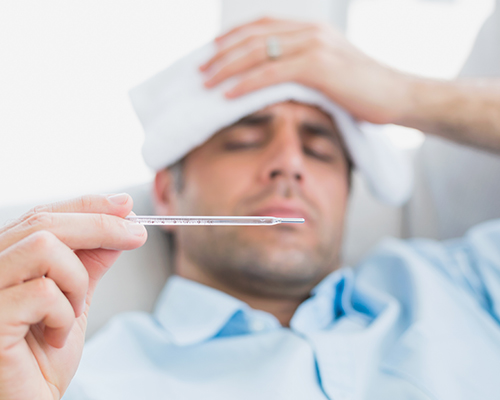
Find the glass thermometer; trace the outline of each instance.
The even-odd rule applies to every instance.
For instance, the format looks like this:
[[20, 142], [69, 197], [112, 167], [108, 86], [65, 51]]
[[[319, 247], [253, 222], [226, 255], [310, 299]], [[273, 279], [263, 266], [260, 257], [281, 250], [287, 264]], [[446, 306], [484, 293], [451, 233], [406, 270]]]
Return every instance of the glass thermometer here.
[[265, 225], [275, 225], [283, 223], [303, 223], [306, 221], [302, 218], [281, 218], [266, 216], [246, 216], [242, 217], [230, 216], [129, 216], [125, 219], [144, 225], [204, 225], [223, 226], [246, 225], [250, 226]]

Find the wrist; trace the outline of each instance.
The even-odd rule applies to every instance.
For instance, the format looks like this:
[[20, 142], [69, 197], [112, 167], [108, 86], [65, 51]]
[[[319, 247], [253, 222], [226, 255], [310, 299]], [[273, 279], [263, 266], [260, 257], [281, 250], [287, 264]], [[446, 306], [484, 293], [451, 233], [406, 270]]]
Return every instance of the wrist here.
[[398, 111], [393, 123], [400, 125], [418, 129], [426, 128], [435, 118], [435, 113], [443, 114], [443, 107], [450, 102], [449, 83], [431, 79], [417, 77], [407, 76], [406, 81], [403, 87], [405, 92], [400, 104]]
[[393, 109], [392, 119], [391, 123], [398, 125], [407, 126], [413, 125], [414, 121], [420, 118], [421, 111], [421, 106], [426, 102], [423, 99], [427, 90], [426, 87], [428, 84], [427, 80], [419, 77], [403, 74], [398, 74], [396, 81], [398, 87], [394, 90], [396, 94], [393, 97], [392, 111]]

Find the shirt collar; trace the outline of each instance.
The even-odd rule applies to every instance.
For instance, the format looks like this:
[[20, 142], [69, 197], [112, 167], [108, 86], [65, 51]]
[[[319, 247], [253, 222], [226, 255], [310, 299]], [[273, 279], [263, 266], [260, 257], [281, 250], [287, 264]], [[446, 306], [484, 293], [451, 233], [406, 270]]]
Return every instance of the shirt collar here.
[[291, 328], [301, 332], [322, 330], [329, 327], [342, 318], [346, 317], [356, 321], [363, 325], [369, 323], [372, 318], [356, 309], [353, 305], [352, 299], [354, 284], [354, 275], [351, 268], [345, 267], [331, 273], [320, 282], [311, 292], [311, 296], [298, 307], [290, 323]]
[[235, 313], [248, 307], [245, 303], [225, 293], [202, 284], [175, 275], [170, 277], [158, 300], [154, 314], [158, 321], [167, 331], [173, 342], [180, 345], [194, 344], [215, 336]]
[[[158, 300], [154, 313], [155, 317], [165, 330], [171, 341], [179, 345], [190, 345], [221, 336], [231, 336], [278, 329], [282, 326], [273, 315], [259, 310], [253, 310], [245, 303], [223, 292], [196, 282], [174, 275], [169, 279]], [[361, 314], [354, 310], [351, 304], [353, 277], [352, 271], [347, 268], [343, 268], [330, 274], [311, 291], [311, 297], [300, 305], [291, 321], [290, 327], [299, 331], [323, 329], [344, 316]]]

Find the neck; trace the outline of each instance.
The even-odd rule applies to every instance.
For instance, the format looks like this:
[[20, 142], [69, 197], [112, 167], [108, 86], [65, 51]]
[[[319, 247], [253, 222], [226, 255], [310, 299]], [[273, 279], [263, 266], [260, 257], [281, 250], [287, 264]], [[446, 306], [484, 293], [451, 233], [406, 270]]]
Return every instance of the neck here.
[[283, 327], [288, 327], [291, 319], [298, 307], [307, 297], [266, 297], [256, 294], [244, 293], [233, 288], [225, 284], [208, 273], [198, 266], [190, 262], [187, 258], [182, 256], [182, 254], [178, 254], [176, 258], [176, 273], [181, 277], [195, 281], [226, 293], [248, 304], [251, 308], [267, 312], [275, 316]]

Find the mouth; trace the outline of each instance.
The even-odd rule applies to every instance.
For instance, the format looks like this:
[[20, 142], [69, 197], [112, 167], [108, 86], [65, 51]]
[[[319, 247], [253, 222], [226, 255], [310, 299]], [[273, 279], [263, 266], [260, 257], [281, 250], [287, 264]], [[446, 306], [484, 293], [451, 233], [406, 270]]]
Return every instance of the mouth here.
[[259, 216], [270, 216], [280, 218], [303, 218], [306, 222], [310, 219], [309, 215], [306, 211], [299, 207], [280, 205], [270, 205], [258, 209], [253, 212], [252, 215]]

